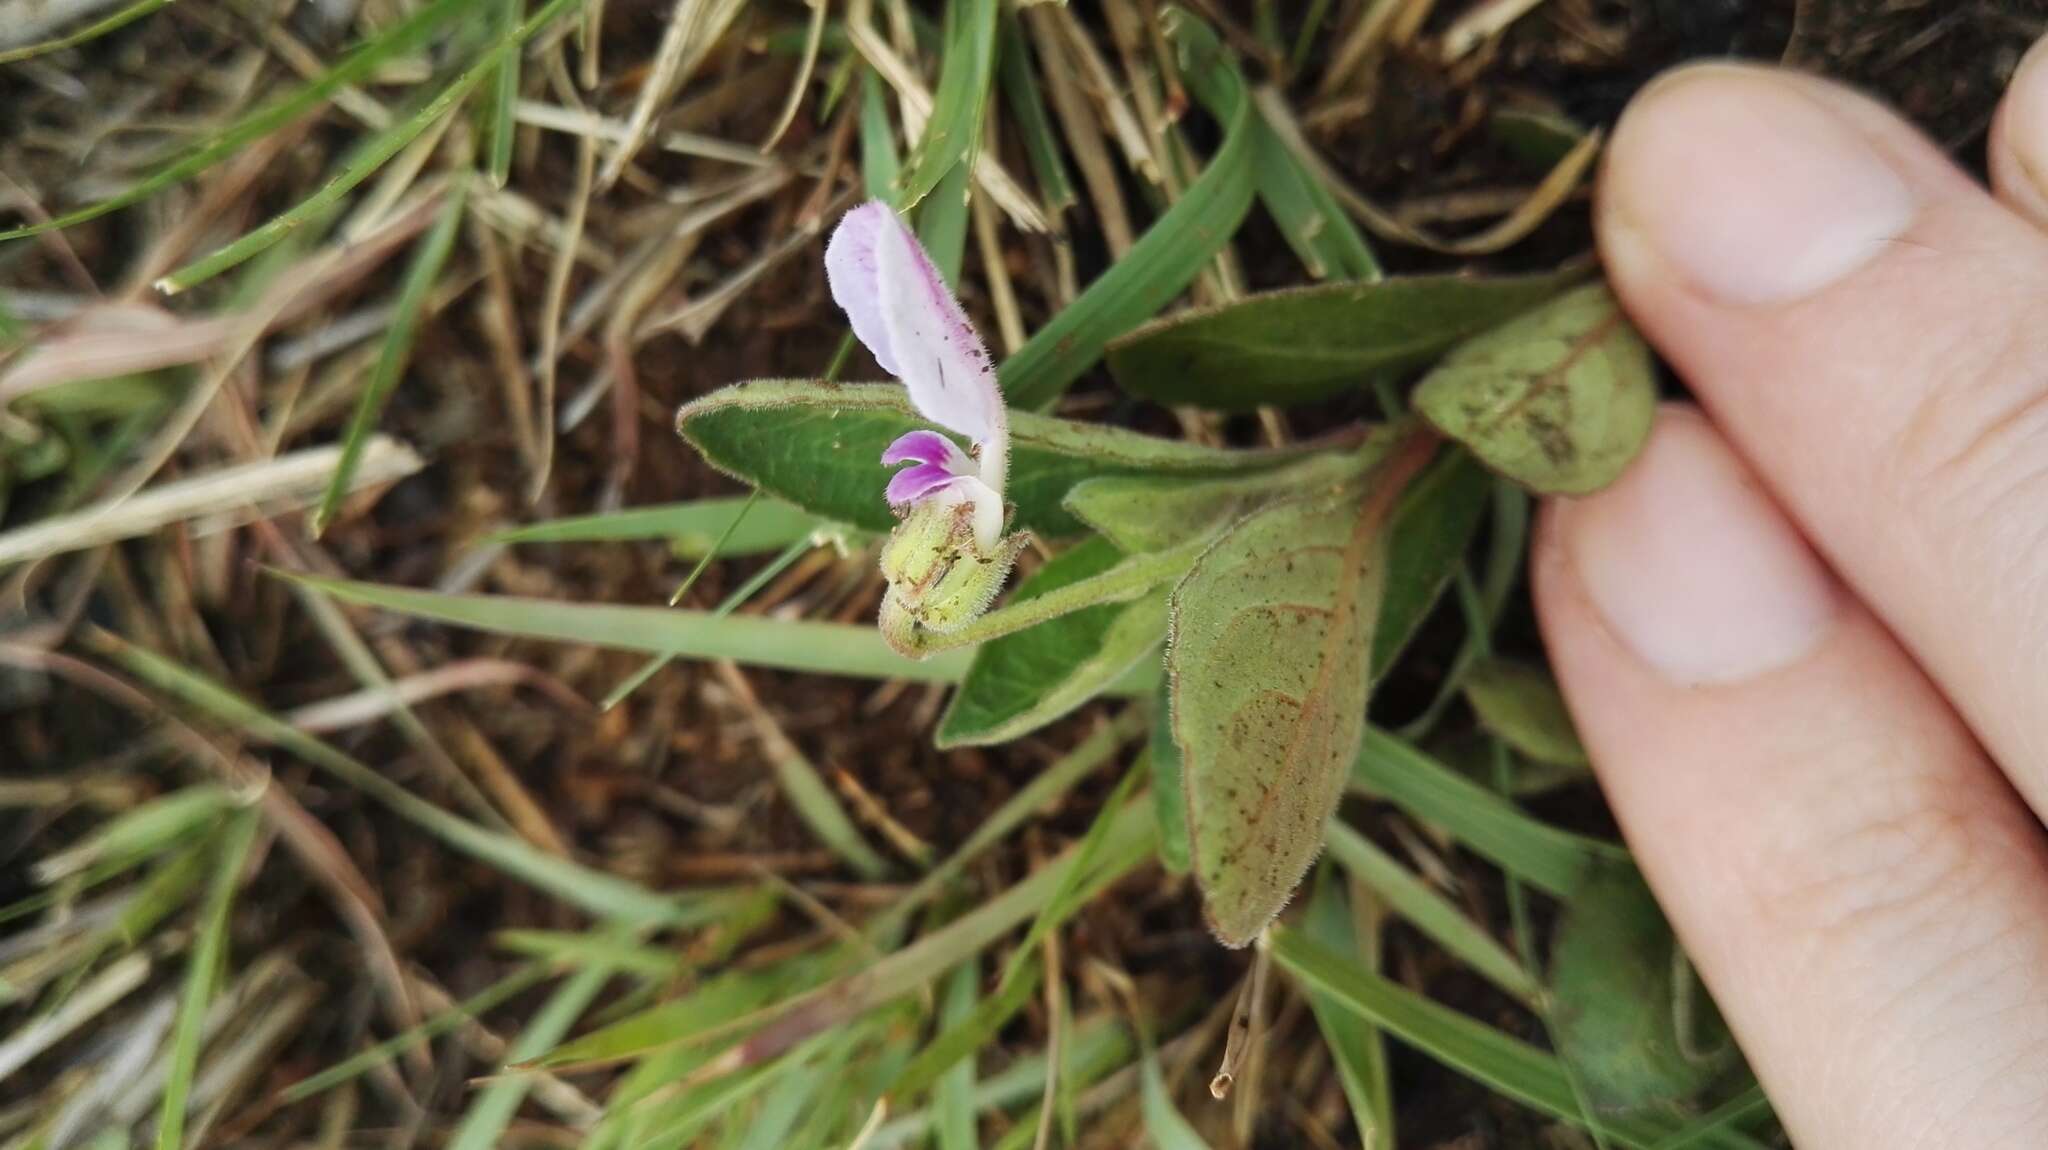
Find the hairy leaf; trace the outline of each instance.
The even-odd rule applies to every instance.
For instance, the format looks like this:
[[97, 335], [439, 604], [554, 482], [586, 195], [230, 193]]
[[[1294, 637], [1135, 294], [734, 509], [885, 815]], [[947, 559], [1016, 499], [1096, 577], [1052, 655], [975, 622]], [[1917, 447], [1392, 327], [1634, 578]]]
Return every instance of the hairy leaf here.
[[1383, 437], [1350, 452], [1326, 452], [1288, 465], [1256, 473], [1207, 479], [1163, 478], [1152, 476], [1109, 476], [1082, 481], [1069, 492], [1064, 502], [1067, 511], [1129, 553], [1160, 551], [1215, 532], [1255, 504], [1277, 498], [1303, 495], [1319, 489], [1331, 490], [1356, 477], [1371, 466], [1384, 451]]
[[1175, 874], [1186, 874], [1191, 867], [1183, 766], [1180, 749], [1174, 740], [1171, 713], [1170, 684], [1162, 677], [1157, 691], [1148, 746], [1148, 757], [1152, 772], [1152, 791], [1159, 838], [1158, 852], [1163, 866]]
[[1595, 1107], [1603, 1112], [1623, 1113], [1690, 1102], [1740, 1060], [1729, 1034], [1684, 959], [1672, 931], [1634, 868], [1596, 868], [1566, 904], [1551, 961], [1552, 1033], [1561, 1056], [1572, 1066]]
[[1407, 482], [1428, 457], [1432, 442], [1414, 436], [1355, 489], [1317, 494], [1264, 507], [1234, 525], [1205, 552], [1173, 594], [1169, 661], [1175, 737], [1182, 751], [1193, 865], [1213, 931], [1229, 946], [1248, 944], [1281, 909], [1322, 846], [1323, 826], [1338, 801], [1363, 737], [1372, 638], [1386, 583], [1386, 525]]
[[[677, 431], [718, 468], [817, 515], [869, 530], [886, 531], [895, 525], [882, 496], [888, 473], [879, 461], [885, 446], [907, 431], [929, 426], [912, 411], [905, 388], [895, 384], [840, 385], [809, 381], [759, 381], [731, 386], [684, 406], [677, 415]], [[1079, 535], [1083, 526], [1061, 506], [1062, 497], [1081, 479], [1104, 475], [1154, 474], [1208, 476], [1261, 471], [1300, 458], [1313, 449], [1231, 451], [1153, 437], [1121, 429], [1013, 411], [1010, 416], [1011, 456], [1008, 498], [1016, 507], [1015, 526], [1054, 536]]]
[[1644, 443], [1654, 415], [1656, 392], [1650, 352], [1604, 285], [1582, 287], [1459, 347], [1422, 381], [1414, 396], [1415, 408], [1447, 435], [1462, 442], [1492, 468], [1537, 492], [1575, 494], [1593, 491], [1612, 481]]
[[1554, 680], [1543, 668], [1493, 657], [1474, 665], [1465, 677], [1464, 692], [1483, 725], [1519, 753], [1537, 761], [1562, 766], [1586, 766], [1589, 760]]
[[[1165, 591], [1161, 589], [1134, 601], [1086, 608], [981, 645], [943, 720], [936, 740], [941, 747], [1005, 742], [1055, 720], [1111, 687], [1135, 664], [1153, 653], [1166, 633]], [[1021, 583], [1010, 602], [1022, 602], [1113, 568], [1123, 557], [1111, 543], [1096, 536], [1054, 558]]]
[[1193, 312], [1154, 322], [1112, 343], [1107, 354], [1111, 369], [1122, 389], [1159, 402], [1233, 411], [1316, 402], [1369, 384], [1377, 374], [1420, 368], [1458, 344], [1556, 296], [1571, 280], [1561, 276], [1489, 278], [1425, 275], [1268, 292], [1213, 309]]

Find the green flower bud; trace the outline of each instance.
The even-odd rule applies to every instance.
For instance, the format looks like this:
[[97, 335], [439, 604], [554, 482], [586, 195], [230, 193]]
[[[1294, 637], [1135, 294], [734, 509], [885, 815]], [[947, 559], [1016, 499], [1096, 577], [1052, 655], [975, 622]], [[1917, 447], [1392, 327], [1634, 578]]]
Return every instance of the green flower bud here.
[[899, 652], [915, 658], [922, 653], [924, 632], [946, 633], [965, 625], [983, 614], [1007, 581], [1008, 574], [1029, 537], [1020, 531], [1001, 540], [991, 549], [982, 548], [975, 537], [971, 502], [930, 500], [912, 504], [882, 550], [880, 566], [889, 584], [878, 621], [884, 638]]

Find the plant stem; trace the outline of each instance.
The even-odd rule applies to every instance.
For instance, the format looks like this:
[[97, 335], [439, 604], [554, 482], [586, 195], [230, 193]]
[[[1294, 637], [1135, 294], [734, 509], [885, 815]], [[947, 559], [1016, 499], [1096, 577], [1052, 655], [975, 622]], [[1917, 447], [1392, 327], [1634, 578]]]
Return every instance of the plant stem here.
[[947, 650], [1001, 638], [1088, 607], [1135, 600], [1158, 585], [1185, 572], [1211, 540], [1205, 535], [1164, 550], [1134, 555], [1109, 570], [1021, 602], [1014, 602], [944, 634], [920, 628], [911, 633], [915, 656], [921, 658]]

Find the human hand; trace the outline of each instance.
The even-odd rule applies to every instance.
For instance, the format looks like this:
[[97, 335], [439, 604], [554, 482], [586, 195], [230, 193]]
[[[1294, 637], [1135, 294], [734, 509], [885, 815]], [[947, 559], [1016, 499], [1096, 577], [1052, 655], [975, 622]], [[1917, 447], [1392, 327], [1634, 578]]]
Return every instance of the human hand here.
[[1608, 491], [1548, 507], [1534, 558], [1537, 603], [1556, 671], [1632, 848], [1796, 1141], [1805, 1150], [2048, 1146], [2048, 849], [2038, 814], [2048, 811], [2048, 46], [2021, 65], [1992, 133], [1989, 194], [1887, 109], [1844, 89], [1787, 72], [1719, 65], [1687, 69], [1652, 85], [1622, 120], [1612, 144], [1596, 214], [1607, 271], [1632, 317], [1690, 385], [1704, 409], [1667, 408], [1642, 458]]

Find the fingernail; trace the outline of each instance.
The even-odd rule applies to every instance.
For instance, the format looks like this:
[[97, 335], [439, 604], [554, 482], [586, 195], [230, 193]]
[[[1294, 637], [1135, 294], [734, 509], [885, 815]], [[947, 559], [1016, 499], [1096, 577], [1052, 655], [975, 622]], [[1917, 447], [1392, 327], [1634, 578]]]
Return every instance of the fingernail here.
[[1679, 685], [1731, 684], [1795, 662], [1819, 644], [1837, 614], [1839, 587], [1795, 529], [1703, 418], [1688, 409], [1666, 409], [1643, 453], [1619, 482], [1596, 495], [1562, 505], [1555, 523], [1564, 549], [1591, 601], [1617, 637], [1664, 678]]
[[2048, 218], [2048, 38], [2030, 48], [2015, 71], [2002, 104], [1998, 133], [2001, 143], [1993, 148], [1992, 165], [2003, 194], [2009, 198], [2022, 197], [2037, 219]]
[[1847, 121], [1791, 81], [1754, 67], [1705, 64], [1674, 73], [1646, 90], [1622, 119], [1609, 155], [1602, 196], [1603, 247], [1624, 252], [1643, 247], [1708, 295], [1733, 304], [1783, 302], [1808, 296], [1868, 262], [1908, 228], [1917, 209], [1912, 191], [1879, 151]]

